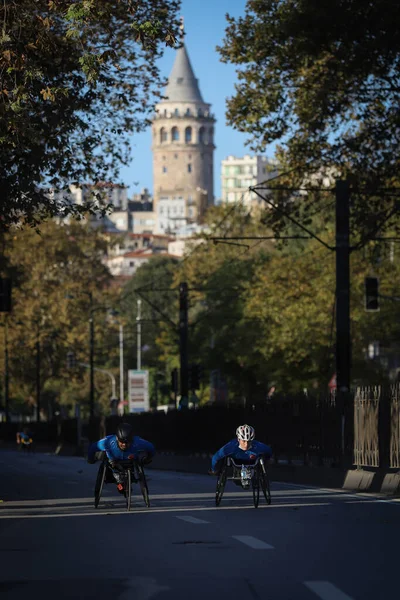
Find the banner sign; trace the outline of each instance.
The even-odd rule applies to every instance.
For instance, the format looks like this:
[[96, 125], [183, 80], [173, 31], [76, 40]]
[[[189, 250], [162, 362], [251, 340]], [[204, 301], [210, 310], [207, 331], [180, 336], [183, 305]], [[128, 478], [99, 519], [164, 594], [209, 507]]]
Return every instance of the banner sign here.
[[129, 405], [129, 413], [136, 413], [149, 411], [149, 372], [146, 370], [128, 370], [128, 383]]

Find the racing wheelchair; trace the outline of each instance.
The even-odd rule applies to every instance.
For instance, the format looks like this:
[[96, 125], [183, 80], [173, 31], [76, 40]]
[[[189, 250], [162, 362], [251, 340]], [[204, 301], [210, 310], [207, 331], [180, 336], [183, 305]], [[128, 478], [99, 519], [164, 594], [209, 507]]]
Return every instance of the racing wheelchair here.
[[[146, 506], [150, 508], [150, 502], [148, 488], [146, 478], [143, 467], [140, 460], [120, 460], [115, 463], [115, 467], [122, 473], [122, 481], [125, 490], [124, 494], [126, 502], [127, 511], [131, 509], [132, 491], [132, 483], [138, 483]], [[100, 464], [96, 480], [94, 498], [94, 502], [95, 508], [98, 508], [104, 485], [110, 483], [116, 484], [109, 461], [105, 453]]]
[[[219, 506], [223, 496], [227, 479], [247, 490], [252, 489], [254, 507], [257, 508], [259, 504], [260, 490], [261, 489], [267, 504], [271, 505], [271, 499], [269, 479], [264, 458], [258, 456], [254, 462], [246, 464], [237, 463], [231, 457], [227, 457], [224, 461], [217, 480], [215, 501], [217, 506]], [[232, 474], [228, 478], [228, 470]]]

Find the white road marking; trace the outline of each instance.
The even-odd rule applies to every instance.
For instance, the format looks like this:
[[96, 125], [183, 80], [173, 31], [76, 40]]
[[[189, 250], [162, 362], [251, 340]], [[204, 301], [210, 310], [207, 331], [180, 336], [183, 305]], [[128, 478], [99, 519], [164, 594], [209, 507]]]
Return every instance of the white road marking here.
[[343, 592], [335, 586], [329, 582], [325, 581], [309, 581], [304, 583], [307, 587], [323, 600], [353, 600], [352, 598]]
[[177, 516], [176, 518], [181, 520], [196, 524], [209, 524], [209, 521], [202, 520], [195, 517], [187, 516]]
[[240, 535], [239, 536], [235, 535], [234, 534], [233, 538], [241, 542], [254, 549], [274, 549], [274, 547], [254, 537], [245, 535], [244, 536]]

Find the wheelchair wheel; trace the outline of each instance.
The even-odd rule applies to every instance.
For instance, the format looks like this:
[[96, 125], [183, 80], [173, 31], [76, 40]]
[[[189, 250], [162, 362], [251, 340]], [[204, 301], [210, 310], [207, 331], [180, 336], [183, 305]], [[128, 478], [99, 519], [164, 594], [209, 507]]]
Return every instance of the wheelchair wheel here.
[[137, 467], [138, 480], [141, 490], [144, 501], [146, 506], [150, 508], [150, 502], [148, 488], [146, 479], [144, 471], [142, 466], [139, 464]]
[[131, 506], [132, 488], [132, 483], [131, 470], [127, 469], [126, 473], [125, 486], [125, 494], [127, 511], [130, 511]]
[[105, 478], [107, 466], [104, 462], [102, 462], [99, 467], [99, 468], [96, 480], [95, 489], [95, 503], [94, 501], [95, 508], [98, 508], [99, 503], [101, 496]]
[[261, 488], [267, 504], [270, 505], [271, 503], [271, 497], [269, 479], [266, 471], [261, 467], [259, 470], [259, 474], [261, 486]]
[[260, 487], [260, 483], [259, 472], [256, 468], [255, 470], [252, 479], [253, 502], [255, 508], [258, 508], [259, 503]]
[[216, 506], [220, 506], [219, 505], [222, 499], [225, 487], [227, 476], [227, 467], [228, 466], [224, 465], [218, 477], [217, 481], [216, 492], [216, 496], [215, 500], [216, 502]]

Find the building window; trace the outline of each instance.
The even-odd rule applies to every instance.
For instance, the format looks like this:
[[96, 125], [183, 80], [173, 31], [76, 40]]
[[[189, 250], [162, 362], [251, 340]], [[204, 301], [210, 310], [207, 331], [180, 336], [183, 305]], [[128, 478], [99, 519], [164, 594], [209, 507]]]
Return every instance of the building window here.
[[182, 84], [184, 80], [184, 78], [180, 77], [178, 79], [177, 77], [177, 82], [178, 84]]
[[191, 116], [191, 112], [190, 108], [187, 108], [186, 111], [186, 116]]
[[190, 162], [187, 166], [188, 173], [191, 173], [192, 171], [192, 166]]
[[198, 136], [199, 143], [203, 144], [205, 139], [205, 131], [204, 127], [200, 127], [199, 131]]
[[185, 130], [185, 142], [188, 143], [192, 141], [192, 129], [191, 127], [187, 127]]
[[165, 128], [161, 128], [160, 133], [160, 142], [162, 143], [167, 141], [167, 130], [166, 132]]
[[199, 108], [197, 113], [198, 117], [202, 117], [203, 115], [203, 110], [200, 108]]
[[213, 128], [210, 128], [208, 132], [208, 143], [212, 144], [213, 142]]
[[179, 141], [179, 131], [177, 127], [173, 127], [171, 131], [172, 142], [173, 141]]
[[129, 264], [130, 267], [134, 267], [134, 263], [135, 265], [134, 261], [130, 261]]
[[163, 173], [167, 173], [167, 167], [163, 166], [162, 171]]
[[174, 112], [174, 116], [178, 117], [179, 116], [179, 112], [178, 108], [175, 108]]

